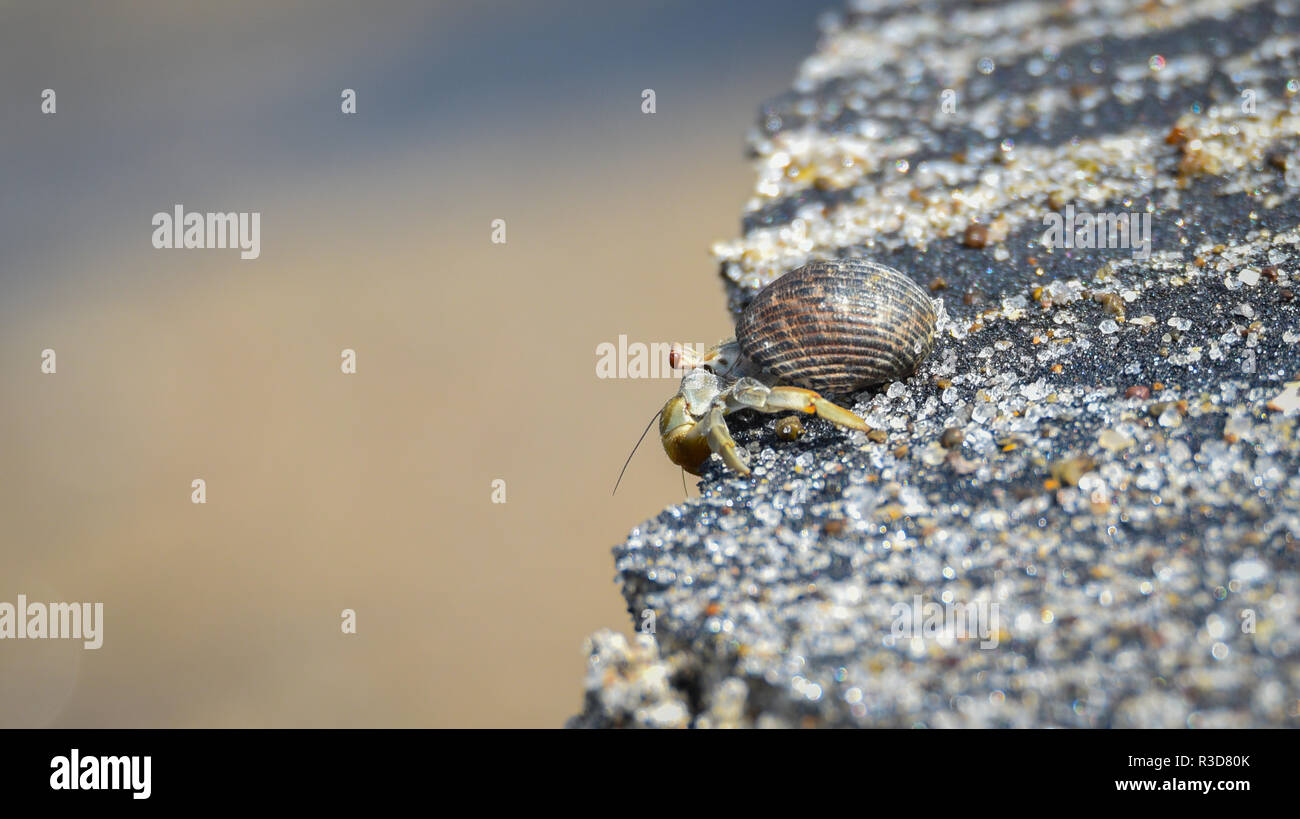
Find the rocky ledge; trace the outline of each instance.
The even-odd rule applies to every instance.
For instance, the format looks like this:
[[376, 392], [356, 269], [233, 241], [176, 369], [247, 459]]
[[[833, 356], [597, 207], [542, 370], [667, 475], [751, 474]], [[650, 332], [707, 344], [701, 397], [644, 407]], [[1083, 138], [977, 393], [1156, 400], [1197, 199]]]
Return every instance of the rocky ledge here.
[[[1293, 2], [1080, 0], [1066, 3], [863, 2], [823, 23], [824, 36], [790, 91], [764, 104], [749, 142], [759, 177], [738, 238], [714, 248], [733, 311], [778, 275], [814, 259], [861, 255], [899, 268], [943, 304], [936, 350], [911, 378], [859, 394], [851, 403], [873, 431], [849, 434], [814, 419], [798, 443], [778, 439], [773, 417], [738, 418], [732, 427], [754, 470], [740, 479], [713, 458], [694, 501], [671, 507], [634, 529], [613, 554], [637, 637], [601, 632], [591, 638], [584, 710], [570, 726], [1300, 727], [1300, 443], [1300, 153], [1300, 6]], [[1123, 216], [1135, 229], [1126, 237], [1086, 230], [1087, 215]], [[1047, 231], [1064, 221], [1068, 240]]]

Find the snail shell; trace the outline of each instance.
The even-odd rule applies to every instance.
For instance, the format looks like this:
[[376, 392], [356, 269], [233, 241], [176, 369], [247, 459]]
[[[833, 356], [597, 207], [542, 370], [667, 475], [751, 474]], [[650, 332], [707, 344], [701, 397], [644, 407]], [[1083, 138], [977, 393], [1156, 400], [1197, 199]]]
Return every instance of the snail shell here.
[[777, 377], [781, 383], [807, 388], [826, 395], [849, 395], [864, 387], [909, 376], [933, 348], [936, 313], [928, 294], [909, 277], [887, 266], [860, 259], [816, 261], [781, 276], [757, 294], [740, 316], [736, 332], [741, 352], [763, 371]]

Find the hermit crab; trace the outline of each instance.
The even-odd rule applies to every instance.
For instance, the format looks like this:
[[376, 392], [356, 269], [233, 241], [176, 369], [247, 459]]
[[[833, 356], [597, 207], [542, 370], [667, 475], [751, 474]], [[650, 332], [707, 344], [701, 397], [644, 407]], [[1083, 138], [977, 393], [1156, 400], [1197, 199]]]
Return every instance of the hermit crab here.
[[844, 428], [868, 430], [864, 420], [823, 396], [848, 396], [865, 387], [909, 376], [933, 348], [937, 312], [927, 293], [907, 276], [887, 266], [860, 259], [816, 261], [785, 274], [759, 292], [742, 312], [734, 336], [701, 355], [676, 346], [670, 354], [670, 365], [688, 370], [677, 393], [664, 406], [659, 416], [661, 441], [670, 460], [696, 475], [715, 451], [729, 468], [745, 476], [750, 472], [733, 439], [724, 417], [745, 408], [765, 413], [812, 413]]

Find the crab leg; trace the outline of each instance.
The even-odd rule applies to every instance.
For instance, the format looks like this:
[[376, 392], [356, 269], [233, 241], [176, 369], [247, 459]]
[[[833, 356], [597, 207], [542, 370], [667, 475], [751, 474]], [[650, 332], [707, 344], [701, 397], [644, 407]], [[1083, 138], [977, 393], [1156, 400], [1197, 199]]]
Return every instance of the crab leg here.
[[865, 431], [870, 428], [860, 417], [824, 398], [817, 392], [801, 388], [784, 386], [768, 387], [755, 380], [743, 379], [731, 391], [733, 409], [749, 408], [766, 413], [775, 413], [795, 411], [816, 415], [840, 426]]
[[864, 420], [852, 412], [824, 398], [818, 392], [794, 387], [772, 387], [763, 411], [773, 413], [788, 410], [797, 410], [816, 415], [839, 426], [868, 432], [869, 428]]
[[751, 473], [748, 467], [738, 454], [736, 444], [725, 421], [724, 415], [727, 410], [725, 403], [719, 401], [711, 408], [705, 421], [708, 425], [708, 442], [711, 450], [719, 454], [728, 467], [743, 476], [747, 476]]

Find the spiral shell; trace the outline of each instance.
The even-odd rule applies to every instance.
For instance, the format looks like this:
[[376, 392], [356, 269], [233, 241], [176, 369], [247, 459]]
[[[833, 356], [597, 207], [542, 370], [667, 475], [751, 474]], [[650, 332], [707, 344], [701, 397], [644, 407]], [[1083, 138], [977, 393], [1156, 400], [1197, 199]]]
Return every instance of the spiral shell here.
[[928, 294], [907, 276], [887, 266], [859, 259], [816, 261], [785, 274], [758, 293], [739, 318], [736, 335], [742, 353], [760, 369], [776, 377], [780, 383], [812, 389], [824, 395], [849, 395], [864, 387], [909, 376], [933, 348], [936, 314]]

